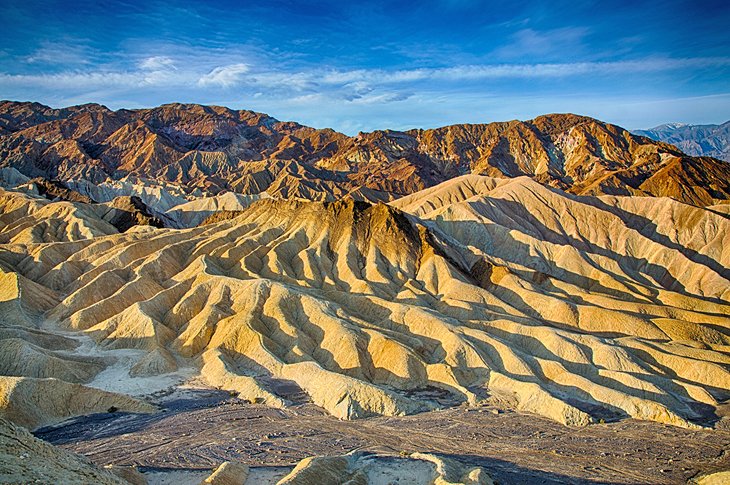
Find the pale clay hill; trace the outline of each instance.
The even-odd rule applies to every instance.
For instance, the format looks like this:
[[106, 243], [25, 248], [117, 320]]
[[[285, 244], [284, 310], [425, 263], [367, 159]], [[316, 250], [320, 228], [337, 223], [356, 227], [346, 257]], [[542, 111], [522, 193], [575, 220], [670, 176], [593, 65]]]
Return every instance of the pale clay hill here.
[[[132, 468], [101, 469], [35, 439], [8, 421], [34, 430], [76, 416], [113, 411], [156, 413], [152, 394], [180, 384], [222, 388], [248, 401], [280, 408], [312, 402], [339, 419], [403, 415], [456, 406], [494, 405], [538, 414], [572, 427], [630, 417], [687, 428], [725, 427], [730, 378], [730, 250], [727, 246], [730, 166], [713, 158], [689, 157], [672, 146], [633, 135], [616, 126], [574, 115], [547, 115], [531, 121], [452, 126], [432, 130], [378, 131], [353, 137], [276, 120], [260, 113], [194, 105], [166, 105], [155, 109], [111, 111], [96, 104], [54, 110], [36, 103], [0, 103], [0, 273], [0, 454], [23, 446], [29, 459], [0, 466], [1, 476], [44, 480], [146, 483]], [[485, 471], [439, 456], [414, 454], [410, 459], [355, 453], [306, 459], [284, 476], [225, 462], [204, 483], [308, 483], [384, 483], [407, 479], [415, 483], [493, 483]]]
[[[281, 407], [296, 403], [279, 390], [293, 386], [332, 415], [343, 419], [416, 413], [463, 403], [474, 405], [486, 399], [574, 426], [627, 417], [687, 427], [707, 426], [730, 391], [730, 305], [728, 217], [667, 198], [613, 197], [576, 197], [541, 185], [527, 177], [504, 179], [467, 175], [387, 205], [353, 201], [321, 202], [268, 199], [254, 201], [233, 218], [183, 230], [135, 226], [123, 234], [106, 221], [98, 205], [45, 199], [14, 191], [0, 193], [0, 253], [4, 376], [0, 414], [32, 428], [111, 407], [150, 412], [149, 405], [122, 394], [145, 395], [167, 375], [229, 390], [251, 401]], [[63, 397], [69, 392], [79, 398], [68, 403]]]
[[350, 137], [329, 129], [316, 129], [289, 122], [281, 122], [264, 114], [215, 106], [172, 104], [150, 109], [113, 111], [96, 104], [54, 109], [36, 103], [0, 102], [0, 168], [14, 168], [28, 178], [40, 177], [74, 183], [73, 188], [99, 202], [103, 202], [77, 186], [75, 182], [114, 185], [116, 180], [134, 178], [165, 182], [213, 193], [231, 191], [247, 195], [266, 193], [274, 197], [334, 200], [347, 196], [363, 201], [393, 200], [462, 175], [477, 174], [506, 178], [525, 176], [575, 194], [668, 196], [693, 205], [708, 206], [727, 199], [730, 194], [730, 166], [712, 158], [687, 156], [672, 145], [633, 135], [624, 129], [586, 117], [569, 114], [545, 115], [533, 120], [450, 126], [428, 130], [391, 131], [381, 130]]

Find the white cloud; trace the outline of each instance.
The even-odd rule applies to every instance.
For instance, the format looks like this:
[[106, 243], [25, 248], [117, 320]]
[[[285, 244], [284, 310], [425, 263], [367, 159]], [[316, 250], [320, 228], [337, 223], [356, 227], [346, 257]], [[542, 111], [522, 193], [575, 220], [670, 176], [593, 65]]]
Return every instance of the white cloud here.
[[[93, 68], [87, 67], [50, 74], [0, 73], [0, 90], [8, 97], [37, 99], [86, 99], [118, 106], [126, 99], [149, 105], [163, 99], [167, 101], [183, 99], [204, 102], [215, 101], [222, 105], [242, 99], [254, 100], [263, 107], [286, 103], [290, 106], [323, 106], [330, 104], [342, 110], [359, 106], [363, 109], [390, 106], [394, 109], [403, 109], [403, 101], [408, 99], [409, 105], [420, 103], [424, 92], [433, 92], [437, 84], [437, 92], [456, 93], [462, 97], [468, 92], [483, 98], [490, 88], [489, 80], [512, 79], [564, 79], [574, 77], [578, 79], [637, 75], [658, 72], [688, 71], [699, 72], [703, 69], [717, 69], [730, 67], [730, 58], [649, 58], [631, 61], [562, 63], [457, 65], [449, 67], [390, 70], [378, 69], [335, 69], [327, 66], [311, 65], [294, 70], [285, 63], [253, 62], [242, 63], [240, 55], [210, 50], [207, 56], [197, 52], [176, 53], [174, 57], [160, 56], [139, 56], [133, 64], [109, 64]], [[425, 104], [434, 104], [433, 98]]]
[[328, 84], [363, 82], [386, 84], [404, 83], [428, 80], [462, 81], [483, 79], [512, 78], [562, 77], [591, 74], [629, 74], [634, 73], [667, 71], [690, 68], [722, 67], [730, 65], [730, 58], [690, 58], [680, 59], [658, 58], [631, 61], [558, 63], [518, 64], [466, 65], [443, 68], [425, 68], [391, 71], [373, 70], [328, 71], [321, 76], [321, 82]]
[[364, 105], [383, 104], [407, 100], [413, 95], [410, 93], [388, 92], [382, 92], [384, 93], [362, 95], [354, 97], [350, 101], [351, 103]]
[[589, 34], [589, 29], [582, 27], [568, 27], [543, 31], [539, 31], [529, 28], [519, 30], [512, 35], [509, 43], [493, 51], [491, 55], [503, 59], [518, 59], [527, 56], [538, 56], [544, 59], [551, 56], [559, 58], [564, 57], [566, 52], [573, 54], [582, 54], [585, 50], [583, 39]]
[[0, 86], [42, 88], [58, 90], [82, 90], [106, 87], [137, 87], [144, 84], [144, 77], [138, 73], [97, 71], [93, 72], [80, 72], [72, 71], [56, 74], [24, 75], [0, 74]]
[[163, 70], [177, 70], [175, 63], [172, 58], [165, 56], [154, 56], [143, 59], [139, 64], [139, 67], [144, 70], [156, 71]]
[[653, 58], [629, 61], [527, 64], [464, 65], [442, 68], [422, 68], [390, 71], [379, 69], [340, 70], [315, 68], [291, 72], [279, 69], [253, 68], [248, 64], [238, 63], [219, 66], [210, 70], [200, 66], [189, 67], [183, 62], [175, 63], [170, 57], [152, 56], [141, 61], [136, 70], [114, 70], [110, 68], [97, 70], [71, 70], [53, 74], [20, 74], [0, 73], [0, 86], [21, 86], [76, 90], [105, 87], [130, 88], [149, 86], [171, 87], [180, 86], [201, 90], [239, 86], [253, 88], [258, 92], [283, 92], [307, 94], [312, 92], [333, 93], [354, 97], [367, 95], [378, 96], [383, 90], [392, 91], [388, 86], [405, 85], [427, 81], [462, 82], [506, 78], [550, 78], [589, 75], [624, 75], [690, 69], [717, 68], [730, 66], [730, 58]]
[[25, 58], [25, 61], [30, 64], [67, 65], [86, 65], [90, 64], [93, 53], [92, 49], [80, 43], [74, 42], [58, 41], [56, 42], [45, 42], [29, 56]]
[[220, 66], [215, 68], [207, 74], [200, 77], [197, 84], [202, 87], [218, 86], [221, 87], [231, 87], [239, 83], [243, 80], [243, 75], [250, 71], [248, 64], [238, 63], [225, 66]]

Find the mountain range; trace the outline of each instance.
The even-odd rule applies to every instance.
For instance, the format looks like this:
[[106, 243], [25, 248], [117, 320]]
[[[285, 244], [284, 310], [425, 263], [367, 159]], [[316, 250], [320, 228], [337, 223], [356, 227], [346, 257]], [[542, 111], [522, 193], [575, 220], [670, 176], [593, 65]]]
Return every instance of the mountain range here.
[[546, 115], [527, 121], [454, 125], [435, 129], [402, 131], [380, 130], [351, 137], [329, 129], [315, 129], [291, 122], [280, 122], [265, 114], [213, 106], [171, 104], [149, 109], [113, 111], [95, 103], [56, 110], [36, 103], [0, 102], [0, 167], [12, 167], [26, 176], [66, 181], [82, 179], [94, 183], [127, 177], [151, 179], [213, 194], [228, 191], [249, 195], [263, 193], [276, 197], [297, 197], [313, 200], [334, 200], [347, 195], [359, 200], [387, 201], [422, 190], [461, 175], [474, 174], [508, 178], [526, 175], [545, 185], [580, 195], [629, 195], [668, 196], [687, 203], [706, 206], [730, 197], [730, 166], [708, 157], [689, 157], [672, 145], [635, 135], [619, 127], [590, 118], [569, 114]]
[[703, 125], [694, 125], [678, 123], [665, 124], [646, 130], [635, 130], [635, 134], [648, 137], [655, 140], [673, 144], [686, 153], [693, 156], [708, 156], [730, 162], [730, 121], [717, 125], [713, 124]]
[[[97, 420], [88, 433], [107, 433], [106, 424], [146, 413], [160, 419], [179, 391], [219, 389], [237, 405], [286, 412], [348, 420], [409, 415], [438, 410], [496, 410], [532, 414], [572, 428], [630, 418], [672, 426], [690, 433], [727, 433], [730, 382], [730, 164], [711, 157], [687, 155], [674, 146], [586, 117], [569, 114], [543, 115], [533, 120], [347, 135], [276, 120], [264, 114], [210, 106], [172, 104], [150, 109], [113, 111], [97, 104], [55, 109], [35, 103], [3, 102], [0, 106], [0, 436], [0, 457], [12, 454], [18, 445], [50, 457], [50, 469], [13, 462], [18, 477], [62, 476], [67, 466], [102, 483], [120, 483], [111, 470], [99, 470], [36, 440], [19, 427], [63, 429], [70, 418]], [[342, 483], [373, 460], [349, 454], [340, 458], [332, 483]], [[454, 464], [448, 483], [492, 483], [484, 470]], [[243, 449], [224, 435], [212, 449], [217, 459], [233, 458]], [[295, 436], [273, 426], [251, 452], [269, 442]], [[428, 477], [447, 466], [438, 458], [425, 458]], [[224, 420], [230, 411], [218, 404], [207, 410]], [[315, 462], [304, 461], [291, 472], [306, 475]], [[123, 433], [132, 440], [146, 426], [132, 426]], [[326, 483], [298, 478], [278, 483]], [[642, 475], [635, 483], [654, 482]]]

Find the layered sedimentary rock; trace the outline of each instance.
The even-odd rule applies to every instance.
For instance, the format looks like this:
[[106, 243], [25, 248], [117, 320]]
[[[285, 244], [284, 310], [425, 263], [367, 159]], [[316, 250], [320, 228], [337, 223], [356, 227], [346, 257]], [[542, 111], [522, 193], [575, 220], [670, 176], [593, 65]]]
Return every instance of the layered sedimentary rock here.
[[128, 481], [121, 478], [110, 471], [99, 468], [85, 458], [49, 444], [32, 436], [27, 430], [12, 423], [0, 416], [0, 481], [7, 483], [89, 483], [104, 485], [130, 485]]
[[108, 209], [108, 212], [101, 214], [101, 218], [106, 220], [121, 232], [125, 232], [132, 227], [140, 225], [142, 226], [165, 227], [163, 220], [155, 215], [151, 209], [137, 196], [131, 196], [127, 197], [118, 197], [103, 206]]
[[[268, 194], [243, 195], [232, 192], [227, 192], [216, 196], [199, 198], [182, 204], [177, 205], [168, 210], [165, 215], [174, 222], [173, 226], [183, 228], [196, 226], [210, 218], [213, 219], [206, 222], [209, 223], [216, 218], [226, 217], [228, 218], [231, 214], [240, 212], [253, 202], [262, 198], [267, 198]], [[223, 216], [224, 213], [229, 215]]]
[[[28, 221], [26, 230], [11, 222], [1, 227], [2, 303], [8, 316], [0, 323], [9, 337], [8, 352], [32, 353], [34, 366], [13, 373], [38, 378], [44, 362], [60, 362], [58, 378], [85, 382], [107, 363], [95, 359], [73, 367], [73, 341], [64, 349], [54, 348], [52, 335], [85, 336], [101, 350], [134, 349], [139, 358], [129, 369], [129, 379], [168, 373], [180, 367], [193, 367], [208, 384], [240, 393], [243, 399], [284, 407], [298, 399], [280, 389], [291, 386], [339, 419], [405, 414], [491, 399], [571, 425], [584, 425], [598, 419], [630, 417], [689, 427], [705, 422], [730, 391], [730, 300], [728, 219], [717, 212], [663, 198], [629, 197], [577, 197], [542, 185], [529, 178], [505, 179], [468, 175], [386, 205], [347, 199], [335, 202], [264, 199], [254, 201], [233, 218], [188, 229], [136, 227], [120, 235], [85, 204], [29, 200], [22, 204], [8, 195], [2, 211], [16, 212]], [[56, 203], [69, 209], [51, 223], [35, 216]], [[70, 222], [84, 224], [85, 232], [68, 231]]]
[[49, 202], [46, 198], [0, 189], [0, 242], [46, 242], [81, 239], [124, 232], [135, 226], [163, 227], [176, 224], [164, 215], [158, 216], [136, 196], [128, 197], [119, 197], [110, 202], [99, 204], [90, 204], [57, 200]]
[[52, 242], [82, 239], [118, 233], [116, 228], [97, 214], [96, 209], [93, 205], [68, 202], [51, 202], [46, 199], [16, 192], [0, 189], [0, 243]]
[[[116, 191], [118, 195], [134, 195], [119, 188], [116, 180], [147, 180], [160, 185], [175, 184], [174, 192], [197, 190], [213, 193], [228, 191], [251, 195], [265, 193], [275, 197], [333, 200], [348, 196], [358, 200], [388, 201], [438, 184], [455, 177], [472, 173], [506, 178], [528, 176], [544, 184], [578, 194], [593, 194], [668, 196], [687, 203], [705, 206], [727, 199], [730, 194], [730, 166], [712, 158], [687, 156], [672, 145], [633, 135], [624, 129], [586, 117], [569, 114], [552, 114], [525, 121], [454, 125], [430, 130], [391, 131], [379, 130], [350, 137], [326, 128], [321, 130], [274, 119], [264, 114], [215, 106], [171, 104], [149, 109], [112, 111], [103, 106], [92, 104], [56, 110], [37, 104], [5, 102], [0, 105], [0, 169], [12, 168], [24, 177], [40, 177], [67, 182], [79, 192], [99, 202], [102, 193]], [[173, 207], [167, 202], [161, 212]]]

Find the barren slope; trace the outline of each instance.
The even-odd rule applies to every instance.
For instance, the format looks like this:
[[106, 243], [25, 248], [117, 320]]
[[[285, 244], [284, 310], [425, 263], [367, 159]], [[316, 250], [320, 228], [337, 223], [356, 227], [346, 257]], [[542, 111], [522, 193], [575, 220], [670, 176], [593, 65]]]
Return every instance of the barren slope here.
[[[595, 419], [631, 417], [688, 427], [711, 417], [719, 400], [727, 399], [730, 388], [730, 313], [729, 250], [725, 244], [730, 220], [716, 213], [663, 198], [575, 198], [525, 179], [503, 180], [468, 175], [388, 206], [347, 200], [331, 203], [263, 199], [253, 203], [232, 219], [187, 230], [148, 229], [75, 238], [49, 230], [34, 238], [7, 237], [0, 251], [0, 263], [6, 270], [2, 304], [13, 309], [13, 319], [2, 323], [12, 332], [34, 333], [39, 353], [55, 358], [42, 336], [59, 328], [91, 337], [101, 349], [133, 349], [129, 380], [193, 366], [208, 384], [239, 392], [242, 398], [282, 407], [307, 397], [339, 418], [412, 413], [490, 397], [569, 425], [585, 425]], [[54, 295], [37, 301], [30, 294]]]
[[[550, 114], [530, 120], [474, 124], [460, 124], [429, 130], [392, 131], [379, 130], [350, 137], [329, 129], [316, 129], [289, 122], [281, 122], [261, 113], [190, 104], [171, 104], [149, 109], [112, 111], [100, 105], [88, 105], [56, 110], [36, 104], [5, 102], [0, 105], [0, 168], [14, 168], [28, 178], [42, 177], [81, 184], [114, 185], [106, 179], [142, 178], [215, 193], [228, 190], [250, 195], [265, 192], [274, 197], [335, 200], [348, 195], [358, 200], [385, 201], [422, 190], [461, 175], [472, 173], [504, 178], [528, 176], [544, 184], [578, 194], [595, 194], [667, 196], [691, 204], [707, 206], [730, 198], [730, 166], [716, 159], [689, 157], [673, 146], [629, 133], [625, 129], [590, 118], [571, 114]], [[95, 196], [79, 187], [79, 191], [99, 201]]]
[[83, 457], [58, 448], [34, 437], [26, 430], [0, 417], [0, 480], [4, 483], [93, 483], [101, 485], [126, 485], [130, 483], [108, 471], [99, 468]]

